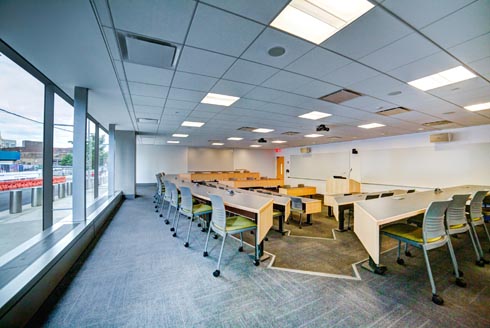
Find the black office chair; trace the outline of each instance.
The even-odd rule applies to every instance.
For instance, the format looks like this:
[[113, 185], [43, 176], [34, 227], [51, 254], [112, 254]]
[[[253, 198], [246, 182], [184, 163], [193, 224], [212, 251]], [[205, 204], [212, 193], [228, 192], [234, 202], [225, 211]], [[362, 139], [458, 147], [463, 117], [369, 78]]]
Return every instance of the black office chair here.
[[415, 191], [415, 189], [409, 189], [411, 190], [407, 190], [407, 194], [410, 193], [414, 193]]
[[380, 197], [382, 198], [386, 197], [390, 197], [394, 195], [394, 193], [392, 192], [388, 192], [386, 193], [382, 193]]
[[373, 194], [371, 195], [367, 195], [365, 200], [370, 200], [379, 198], [380, 195], [378, 194]]

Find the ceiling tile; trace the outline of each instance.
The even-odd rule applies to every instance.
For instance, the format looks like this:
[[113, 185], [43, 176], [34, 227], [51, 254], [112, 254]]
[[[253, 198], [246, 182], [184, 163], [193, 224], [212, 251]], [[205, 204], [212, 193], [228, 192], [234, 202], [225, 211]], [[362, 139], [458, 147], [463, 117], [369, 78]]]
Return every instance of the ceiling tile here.
[[268, 25], [273, 19], [290, 0], [232, 0], [234, 1], [226, 0], [206, 0], [202, 1], [226, 10], [240, 15], [260, 22], [264, 24]]
[[487, 57], [490, 53], [490, 33], [475, 38], [451, 48], [448, 49], [448, 51], [460, 60], [466, 63], [476, 61], [483, 58]]
[[469, 63], [468, 67], [469, 66], [477, 72], [484, 76], [485, 78], [490, 79], [490, 56], [473, 62]]
[[353, 62], [349, 64], [322, 77], [322, 80], [344, 87], [369, 78], [379, 75], [380, 73], [370, 68], [365, 66], [358, 63]]
[[241, 98], [233, 104], [232, 107], [235, 108], [256, 109], [260, 108], [266, 104], [266, 102], [254, 100], [252, 99]]
[[369, 95], [377, 97], [382, 96], [386, 96], [390, 92], [399, 90], [405, 86], [404, 84], [392, 78], [385, 75], [379, 75], [372, 78], [367, 79], [349, 86], [349, 89], [351, 89], [362, 94]]
[[178, 100], [168, 99], [166, 103], [166, 107], [169, 107], [179, 109], [191, 109], [195, 108], [198, 103], [199, 102], [193, 102]]
[[371, 10], [324, 42], [322, 46], [326, 48], [337, 52], [353, 59], [358, 59], [403, 37], [412, 32], [408, 27], [381, 9], [377, 7]]
[[130, 90], [132, 95], [147, 96], [151, 97], [166, 98], [168, 90], [168, 87], [165, 87], [157, 85], [147, 84], [135, 82], [128, 82]]
[[135, 112], [139, 112], [154, 113], [161, 113], [163, 108], [160, 106], [157, 107], [153, 106], [139, 105], [135, 104], [134, 107]]
[[103, 28], [104, 34], [105, 36], [109, 45], [110, 55], [111, 53], [111, 58], [115, 60], [121, 60], [118, 44], [116, 40], [114, 29], [113, 29], [105, 27]]
[[413, 26], [417, 28], [421, 28], [454, 12], [475, 0], [433, 0], [429, 1], [425, 0], [412, 0], [408, 1], [390, 0], [386, 0], [381, 4], [405, 20]]
[[232, 64], [235, 60], [235, 58], [207, 51], [197, 49], [185, 46], [178, 64], [178, 70], [193, 73], [201, 74], [214, 77], [221, 77]]
[[233, 65], [226, 73], [224, 76], [225, 79], [248, 83], [257, 85], [260, 84], [277, 72], [278, 72], [278, 69], [244, 60], [238, 59]]
[[397, 105], [386, 101], [367, 96], [363, 96], [361, 97], [355, 98], [342, 103], [342, 105], [371, 112], [376, 112], [378, 111], [392, 108], [397, 107]]
[[260, 87], [256, 87], [244, 96], [246, 98], [257, 100], [270, 101], [281, 96], [283, 93], [277, 90], [275, 90], [267, 88]]
[[307, 83], [295, 90], [294, 89], [294, 93], [314, 98], [318, 98], [324, 96], [340, 89], [339, 87], [328, 83], [316, 80], [312, 80], [312, 81]]
[[421, 30], [424, 34], [443, 47], [448, 48], [482, 35], [490, 32], [490, 26], [489, 22], [490, 12], [490, 1], [483, 0], [477, 1], [438, 21], [426, 27]]
[[253, 85], [236, 82], [225, 80], [221, 80], [212, 88], [211, 92], [221, 94], [238, 97], [242, 97], [254, 88]]
[[177, 71], [175, 74], [174, 79], [172, 83], [172, 87], [181, 88], [185, 88], [190, 90], [201, 91], [205, 91], [205, 92], [209, 91], [212, 87], [217, 81], [218, 79], [201, 75], [182, 72]]
[[360, 59], [362, 63], [382, 71], [388, 71], [393, 69], [410, 63], [419, 59], [436, 53], [441, 50], [423, 37], [416, 33], [413, 33], [384, 47]]
[[165, 99], [153, 97], [148, 97], [132, 95], [131, 97], [133, 101], [133, 104], [136, 105], [153, 106], [163, 108], [164, 103]]
[[[251, 45], [242, 56], [242, 58], [279, 68], [283, 68], [307, 52], [315, 46], [296, 37], [295, 37], [272, 28], [267, 28]], [[269, 49], [278, 46], [285, 48], [285, 53], [281, 56], [277, 57], [273, 57], [268, 54]]]
[[109, 2], [114, 20], [114, 24], [116, 28], [168, 41], [183, 43], [193, 12], [196, 2], [189, 0], [170, 1], [152, 0], [145, 0], [144, 2], [128, 0], [110, 0]]
[[203, 4], [199, 4], [190, 28], [189, 34], [185, 44], [205, 49], [238, 57], [260, 33], [264, 28], [264, 26], [243, 18]]
[[320, 47], [316, 47], [286, 67], [286, 70], [320, 79], [327, 74], [350, 63], [350, 60], [329, 51]]
[[171, 89], [168, 96], [169, 99], [177, 100], [181, 100], [191, 102], [200, 102], [206, 95], [206, 93], [197, 91], [183, 89], [175, 88], [171, 88]]
[[169, 86], [173, 75], [173, 71], [171, 70], [164, 69], [142, 65], [124, 62], [124, 65], [128, 81], [138, 82], [157, 85], [165, 86]]
[[293, 91], [303, 85], [307, 83], [312, 81], [312, 79], [297, 74], [291, 73], [285, 71], [281, 71], [276, 74], [263, 83], [262, 82], [262, 86], [275, 89], [287, 91]]

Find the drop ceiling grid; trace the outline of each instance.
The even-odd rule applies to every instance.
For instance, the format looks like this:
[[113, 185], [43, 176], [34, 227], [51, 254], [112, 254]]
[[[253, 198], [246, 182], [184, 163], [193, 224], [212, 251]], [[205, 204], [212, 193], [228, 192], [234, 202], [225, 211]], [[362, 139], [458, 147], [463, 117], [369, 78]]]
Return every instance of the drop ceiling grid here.
[[[434, 52], [432, 45], [428, 45], [426, 50], [412, 57], [387, 66], [371, 61], [383, 54], [389, 57], [396, 54], [397, 44], [414, 37], [415, 44], [426, 43], [424, 39], [406, 29], [377, 7], [352, 24], [360, 24], [365, 20], [374, 20], [374, 29], [389, 25], [398, 27], [385, 34], [377, 36], [376, 42], [371, 42], [369, 49], [361, 44], [355, 45], [367, 53], [362, 57], [357, 58], [347, 51], [338, 51], [342, 46], [341, 35], [357, 28], [350, 26], [337, 34], [322, 45], [325, 49], [269, 27], [263, 29], [267, 23], [260, 21], [263, 30], [251, 44], [231, 44], [229, 50], [220, 49], [217, 43], [205, 45], [200, 43], [205, 35], [198, 34], [204, 29], [203, 18], [200, 14], [191, 21], [190, 38], [183, 47], [181, 62], [176, 70], [174, 80], [176, 88], [170, 88], [168, 101], [191, 99], [194, 106], [188, 114], [189, 117], [205, 117], [219, 119], [224, 111], [215, 111], [212, 117], [196, 103], [202, 95], [209, 91], [240, 96], [243, 106], [234, 109], [246, 112], [247, 107], [261, 108], [261, 114], [272, 115], [278, 111], [268, 111], [263, 101], [284, 102], [284, 90], [296, 106], [307, 107], [306, 102], [318, 97], [324, 85], [328, 93], [347, 84], [342, 79], [345, 73], [352, 75], [359, 71], [362, 81], [352, 81], [351, 86], [359, 89], [371, 96], [369, 102], [360, 101], [355, 107], [358, 111], [340, 118], [348, 119], [352, 116], [374, 118], [368, 114], [374, 110], [373, 103], [386, 104], [386, 92], [405, 87], [398, 79], [405, 66], [418, 65], [420, 60], [431, 56]], [[209, 11], [212, 17], [222, 16], [234, 23], [239, 21], [246, 26], [260, 25], [253, 17], [247, 24], [243, 10], [238, 3], [236, 11], [233, 5], [209, 0], [212, 7], [199, 3], [197, 13]], [[273, 63], [266, 53], [268, 41], [272, 44], [283, 44], [294, 49], [293, 54], [281, 63]], [[314, 69], [314, 65], [323, 62], [320, 55], [315, 61], [315, 54], [324, 52], [337, 61], [323, 71]], [[137, 99], [135, 106], [142, 102], [156, 104], [154, 100], [144, 100], [140, 97], [156, 95], [148, 88], [144, 91], [130, 91]], [[254, 76], [240, 80], [240, 76], [248, 73], [246, 67], [257, 66], [269, 72], [260, 76], [261, 70], [257, 69]], [[141, 72], [129, 68], [128, 80], [141, 80]], [[169, 84], [168, 79], [155, 81], [158, 85]], [[368, 65], [362, 65], [350, 59], [358, 59]], [[383, 75], [369, 67], [372, 66], [383, 71]], [[221, 6], [227, 7], [226, 12], [215, 8]], [[319, 81], [327, 81], [332, 84], [322, 85]], [[409, 42], [405, 46], [408, 50], [413, 43]], [[164, 108], [171, 108], [176, 105], [171, 103]], [[376, 86], [372, 86], [373, 81], [381, 82]], [[241, 16], [235, 16], [227, 11], [235, 12]], [[453, 51], [464, 51], [463, 46]], [[239, 50], [245, 50], [239, 59]], [[389, 78], [394, 71], [396, 79]], [[208, 47], [210, 51], [205, 51], [202, 47]], [[330, 48], [341, 55], [329, 51]], [[191, 24], [196, 24], [194, 30]], [[260, 103], [251, 105], [254, 101]], [[337, 71], [338, 79], [334, 76]], [[231, 35], [237, 31], [230, 31]], [[215, 56], [215, 60], [208, 59]]]

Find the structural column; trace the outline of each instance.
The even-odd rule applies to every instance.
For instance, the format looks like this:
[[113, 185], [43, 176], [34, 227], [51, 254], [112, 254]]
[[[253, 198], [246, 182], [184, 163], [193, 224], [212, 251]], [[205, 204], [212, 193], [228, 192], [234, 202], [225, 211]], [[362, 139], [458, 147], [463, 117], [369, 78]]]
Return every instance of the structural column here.
[[94, 199], [98, 199], [99, 195], [99, 153], [100, 149], [99, 140], [99, 129], [100, 127], [98, 123], [95, 126], [94, 148], [94, 159], [93, 157], [94, 165]]
[[86, 148], [87, 113], [88, 101], [88, 88], [75, 87], [74, 112], [73, 150], [73, 191], [72, 195], [73, 199], [73, 221], [84, 221], [86, 217]]
[[45, 84], [44, 107], [43, 143], [43, 221], [43, 230], [44, 230], [52, 226], [53, 222], [53, 152], [54, 118], [54, 89], [52, 85]]
[[108, 195], [109, 197], [115, 194], [115, 151], [116, 147], [115, 130], [115, 124], [109, 124], [109, 144], [108, 167]]

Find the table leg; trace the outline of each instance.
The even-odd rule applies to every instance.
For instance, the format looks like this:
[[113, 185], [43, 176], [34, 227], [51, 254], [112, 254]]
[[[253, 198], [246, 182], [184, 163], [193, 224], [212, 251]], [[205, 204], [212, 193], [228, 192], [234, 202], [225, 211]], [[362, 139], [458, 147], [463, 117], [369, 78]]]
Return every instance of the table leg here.
[[306, 223], [304, 224], [311, 225], [312, 225], [312, 214], [307, 214], [306, 221]]
[[346, 208], [343, 206], [339, 206], [338, 211], [338, 220], [339, 224], [338, 229], [335, 230], [339, 232], [343, 232], [347, 231], [344, 227], [344, 223], [345, 219], [344, 214]]
[[387, 271], [387, 267], [381, 264], [379, 264], [379, 265], [375, 263], [371, 256], [369, 256], [369, 260], [365, 262], [361, 265], [361, 267], [369, 271], [377, 274], [382, 275]]
[[333, 215], [333, 207], [331, 206], [327, 206], [327, 213], [329, 217], [332, 217]]
[[284, 235], [285, 231], [284, 233], [284, 215], [282, 215], [279, 219], [279, 229], [278, 231], [282, 234]]

